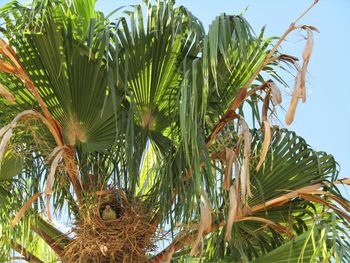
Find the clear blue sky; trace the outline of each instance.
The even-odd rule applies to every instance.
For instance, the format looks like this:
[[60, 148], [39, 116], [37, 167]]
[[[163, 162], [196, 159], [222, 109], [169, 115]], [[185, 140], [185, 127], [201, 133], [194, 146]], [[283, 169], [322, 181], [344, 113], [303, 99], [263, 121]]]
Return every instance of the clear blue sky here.
[[[308, 82], [308, 103], [299, 105], [296, 118], [290, 128], [306, 139], [309, 144], [316, 150], [321, 150], [334, 155], [341, 167], [341, 177], [350, 177], [350, 102], [350, 84], [346, 78], [350, 75], [350, 18], [349, 14], [350, 6], [350, 0], [320, 0], [314, 8], [300, 23], [316, 26], [320, 30], [321, 34], [315, 34], [315, 46], [309, 67]], [[204, 0], [177, 0], [177, 3], [185, 6], [202, 21], [206, 28], [217, 15], [224, 12], [228, 14], [236, 14], [249, 7], [245, 16], [257, 33], [266, 24], [266, 36], [280, 36], [286, 30], [289, 25], [313, 0], [219, 0], [214, 1]], [[300, 57], [304, 42], [301, 33], [295, 32], [283, 45], [283, 52]], [[100, 0], [96, 3], [98, 9], [107, 13], [116, 8], [123, 5], [140, 3], [142, 1], [108, 0]], [[8, 2], [8, 0], [0, 0], [0, 6]], [[289, 77], [289, 82], [293, 84], [293, 79]], [[289, 101], [285, 99], [286, 108]], [[285, 116], [281, 116], [282, 121]]]

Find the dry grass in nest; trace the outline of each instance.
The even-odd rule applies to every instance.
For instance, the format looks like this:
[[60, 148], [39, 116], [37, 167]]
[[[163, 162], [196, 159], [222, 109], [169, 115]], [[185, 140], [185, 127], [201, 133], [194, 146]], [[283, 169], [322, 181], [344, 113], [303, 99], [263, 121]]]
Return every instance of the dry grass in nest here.
[[[74, 230], [75, 238], [65, 249], [63, 258], [63, 262], [82, 262], [86, 263], [101, 262], [105, 263], [110, 262], [136, 262], [138, 263], [147, 262], [147, 253], [155, 249], [151, 237], [155, 229], [149, 223], [149, 217], [142, 207], [142, 203], [132, 206], [124, 196], [117, 201], [114, 196], [108, 200], [104, 199], [99, 201], [89, 209], [85, 207], [82, 211], [82, 219], [78, 221]], [[115, 209], [120, 217], [114, 220], [106, 221], [101, 218], [101, 212], [107, 204]]]

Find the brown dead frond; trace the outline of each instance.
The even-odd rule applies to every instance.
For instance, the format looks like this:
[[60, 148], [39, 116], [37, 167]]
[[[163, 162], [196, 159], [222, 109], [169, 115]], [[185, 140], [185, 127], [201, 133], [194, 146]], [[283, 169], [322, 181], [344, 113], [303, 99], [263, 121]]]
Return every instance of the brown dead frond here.
[[14, 104], [16, 103], [16, 99], [14, 95], [6, 88], [2, 85], [0, 83], [0, 96], [5, 98], [8, 103], [10, 104]]
[[260, 156], [260, 159], [258, 164], [256, 168], [256, 171], [259, 171], [260, 168], [264, 162], [267, 154], [271, 139], [271, 129], [270, 125], [268, 121], [264, 121], [264, 139]]
[[212, 218], [210, 204], [209, 199], [205, 191], [201, 193], [200, 202], [200, 215], [201, 215], [199, 224], [198, 225], [198, 232], [197, 237], [192, 246], [190, 253], [192, 256], [196, 255], [198, 251], [198, 247], [202, 239], [203, 234], [209, 232], [211, 228], [212, 224]]
[[237, 190], [235, 185], [233, 185], [230, 187], [229, 196], [229, 208], [228, 215], [226, 232], [225, 236], [225, 240], [230, 241], [231, 239], [231, 235], [233, 224], [236, 219], [238, 214], [239, 214], [239, 209], [240, 199], [238, 195]]

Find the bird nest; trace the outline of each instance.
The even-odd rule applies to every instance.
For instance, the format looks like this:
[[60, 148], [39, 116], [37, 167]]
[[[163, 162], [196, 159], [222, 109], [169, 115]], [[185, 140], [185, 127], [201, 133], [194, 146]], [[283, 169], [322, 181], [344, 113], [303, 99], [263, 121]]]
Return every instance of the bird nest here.
[[[86, 262], [90, 263], [99, 262], [105, 263], [110, 262], [147, 262], [147, 254], [155, 249], [151, 238], [155, 231], [155, 228], [149, 224], [149, 216], [146, 212], [141, 202], [135, 205], [131, 205], [123, 192], [119, 192], [112, 195], [107, 195], [99, 199], [97, 203], [89, 207], [84, 207], [81, 211], [81, 219], [77, 222], [73, 232], [76, 236], [71, 243], [66, 246], [62, 258], [64, 262]], [[116, 219], [106, 220], [102, 219], [102, 214], [106, 206], [112, 208], [116, 213]]]

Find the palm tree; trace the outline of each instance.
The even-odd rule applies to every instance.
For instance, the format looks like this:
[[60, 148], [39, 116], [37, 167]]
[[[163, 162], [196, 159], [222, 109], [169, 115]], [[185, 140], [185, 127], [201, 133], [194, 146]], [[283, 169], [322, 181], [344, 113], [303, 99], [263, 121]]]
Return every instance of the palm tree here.
[[[1, 8], [2, 25], [0, 47], [0, 128], [0, 200], [1, 262], [17, 258], [32, 262], [185, 262], [201, 258], [205, 262], [348, 262], [350, 257], [348, 237], [349, 219], [349, 203], [340, 194], [337, 184], [350, 184], [349, 179], [338, 180], [338, 166], [332, 155], [312, 150], [305, 140], [293, 132], [277, 126], [278, 117], [276, 111], [282, 99], [278, 85], [286, 85], [282, 77], [285, 72], [296, 72], [296, 83], [286, 118], [287, 125], [293, 120], [298, 100], [305, 100], [305, 76], [312, 49], [314, 27], [300, 25], [301, 15], [287, 30], [281, 38], [265, 38], [263, 33], [254, 34], [248, 22], [240, 15], [221, 15], [216, 17], [206, 33], [201, 22], [186, 9], [168, 0], [117, 9], [108, 16], [94, 10], [95, 0], [35, 0], [28, 7], [14, 1]], [[308, 33], [300, 67], [296, 57], [280, 53], [279, 48], [285, 37], [298, 28]], [[69, 222], [69, 231], [60, 227], [62, 221]]]

